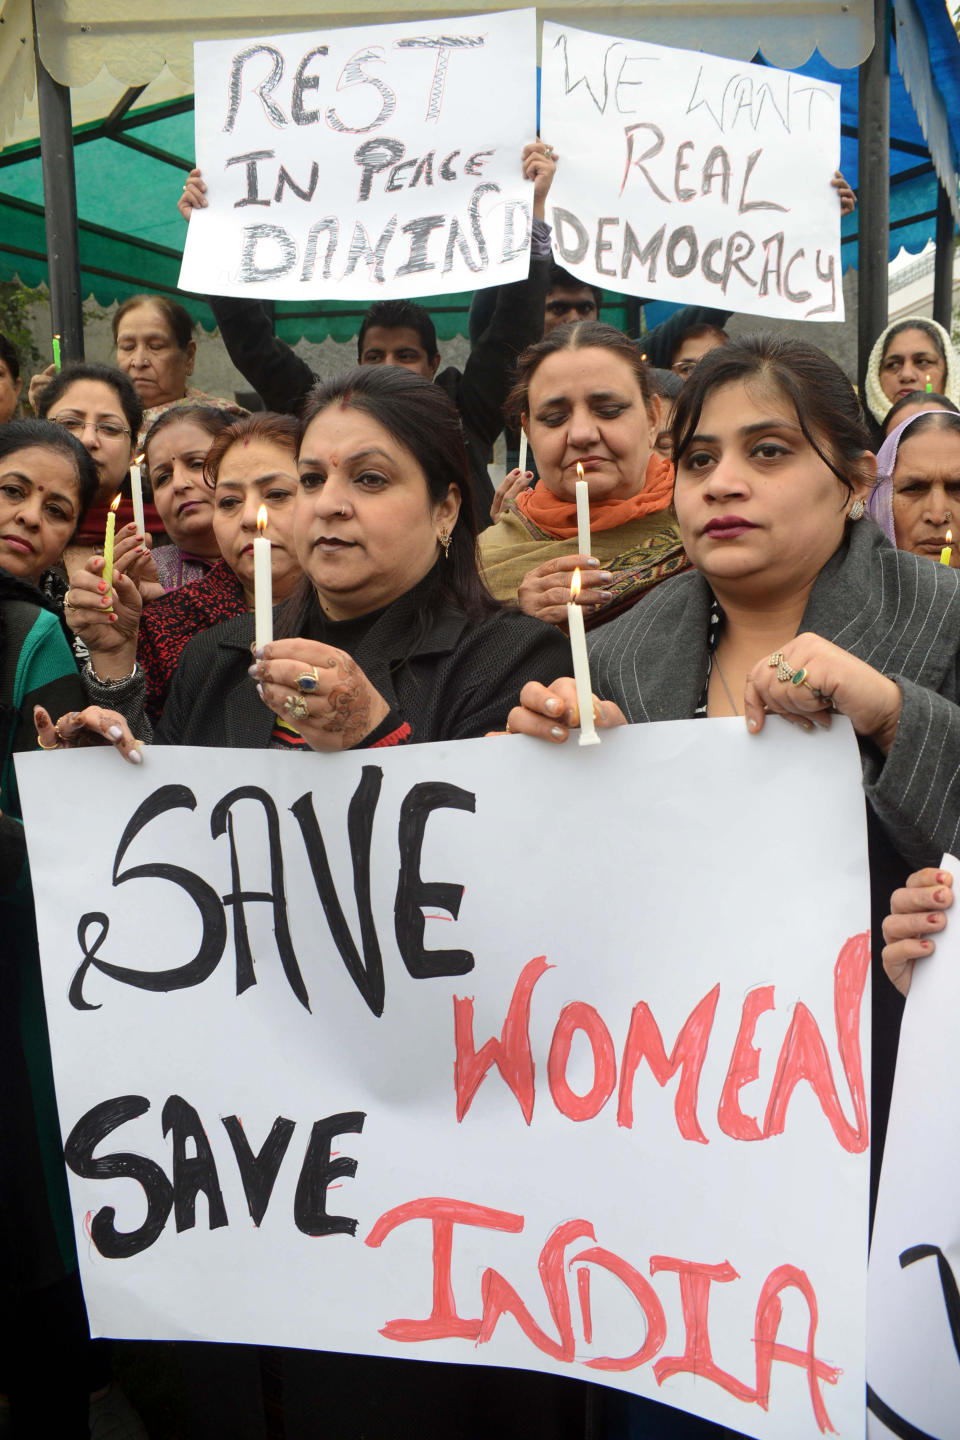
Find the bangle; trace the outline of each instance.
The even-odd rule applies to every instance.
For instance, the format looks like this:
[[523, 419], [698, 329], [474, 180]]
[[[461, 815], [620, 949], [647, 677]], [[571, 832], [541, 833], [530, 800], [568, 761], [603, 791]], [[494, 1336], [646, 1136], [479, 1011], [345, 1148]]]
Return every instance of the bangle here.
[[138, 664], [135, 660], [133, 668], [129, 675], [118, 678], [109, 678], [100, 676], [94, 668], [92, 660], [88, 659], [85, 663], [83, 670], [84, 676], [94, 683], [106, 688], [114, 688], [125, 684], [136, 676], [138, 668]]

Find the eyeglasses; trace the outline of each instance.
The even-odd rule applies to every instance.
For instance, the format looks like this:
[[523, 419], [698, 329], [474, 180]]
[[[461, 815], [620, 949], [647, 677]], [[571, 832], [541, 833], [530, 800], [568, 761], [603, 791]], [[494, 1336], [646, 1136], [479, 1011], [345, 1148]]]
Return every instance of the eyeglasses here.
[[691, 375], [699, 360], [693, 359], [687, 359], [678, 361], [672, 364], [670, 368], [675, 373], [682, 378], [686, 378]]
[[118, 439], [122, 436], [128, 436], [132, 433], [129, 428], [122, 425], [118, 420], [108, 419], [97, 421], [90, 420], [77, 416], [67, 416], [51, 417], [55, 423], [66, 429], [77, 438], [81, 438], [88, 427], [92, 428], [95, 434], [107, 439]]

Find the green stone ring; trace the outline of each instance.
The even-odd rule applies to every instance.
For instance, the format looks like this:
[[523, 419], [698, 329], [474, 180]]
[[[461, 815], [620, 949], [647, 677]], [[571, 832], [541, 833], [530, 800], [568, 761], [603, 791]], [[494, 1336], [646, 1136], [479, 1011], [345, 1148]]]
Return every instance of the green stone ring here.
[[795, 686], [799, 686], [806, 682], [807, 672], [806, 668], [802, 667], [796, 671], [791, 678], [791, 683]]

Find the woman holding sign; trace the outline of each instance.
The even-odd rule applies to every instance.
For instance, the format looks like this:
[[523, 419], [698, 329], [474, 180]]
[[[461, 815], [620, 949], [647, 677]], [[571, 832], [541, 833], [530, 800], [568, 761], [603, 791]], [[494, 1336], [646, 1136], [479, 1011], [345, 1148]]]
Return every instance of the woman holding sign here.
[[[558, 327], [523, 354], [507, 410], [519, 415], [534, 452], [541, 480], [508, 503], [495, 525], [481, 534], [480, 553], [485, 577], [492, 593], [502, 600], [517, 600], [523, 612], [557, 625], [566, 623], [572, 573], [579, 568], [584, 580], [579, 602], [584, 607], [588, 626], [600, 624], [629, 607], [663, 578], [685, 568], [687, 563], [671, 509], [673, 464], [654, 450], [659, 431], [660, 399], [651, 393], [647, 368], [635, 344], [612, 326], [587, 321]], [[585, 482], [589, 511], [589, 554], [579, 533], [576, 491], [578, 479]]]

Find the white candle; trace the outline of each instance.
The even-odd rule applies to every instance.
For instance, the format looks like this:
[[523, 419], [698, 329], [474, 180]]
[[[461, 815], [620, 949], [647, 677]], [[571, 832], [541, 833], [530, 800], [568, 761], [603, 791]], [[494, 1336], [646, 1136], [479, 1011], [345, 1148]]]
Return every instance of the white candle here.
[[583, 468], [578, 461], [577, 467], [578, 479], [575, 486], [578, 535], [578, 554], [586, 556], [591, 555], [591, 542], [588, 483], [583, 478]]
[[138, 535], [146, 536], [142, 488], [142, 465], [143, 455], [139, 455], [130, 467], [130, 482], [134, 521]]
[[592, 689], [583, 612], [574, 599], [580, 594], [581, 582], [580, 569], [575, 569], [571, 585], [571, 601], [567, 607], [568, 629], [570, 638], [580, 724], [579, 745], [592, 745], [600, 743], [595, 727]]
[[525, 431], [521, 430], [519, 453], [518, 467], [521, 472], [525, 472], [527, 467], [528, 438]]
[[271, 543], [263, 534], [268, 521], [266, 505], [261, 505], [257, 519], [258, 537], [253, 541], [255, 575], [255, 644], [257, 651], [273, 641], [273, 615]]

